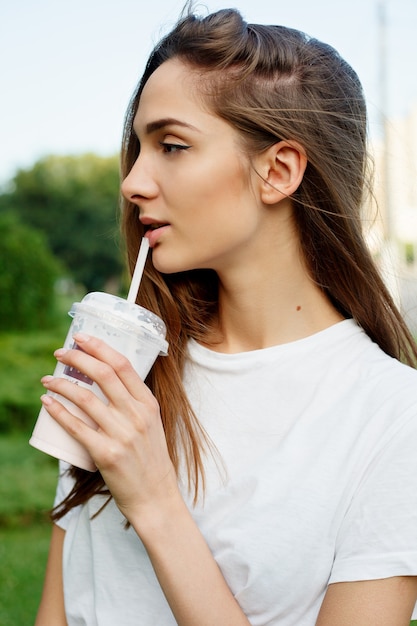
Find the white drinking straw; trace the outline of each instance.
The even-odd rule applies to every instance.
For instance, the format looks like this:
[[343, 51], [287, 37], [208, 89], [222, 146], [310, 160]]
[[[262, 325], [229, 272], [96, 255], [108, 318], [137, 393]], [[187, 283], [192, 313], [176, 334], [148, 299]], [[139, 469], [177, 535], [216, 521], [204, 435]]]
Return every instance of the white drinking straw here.
[[149, 243], [148, 239], [144, 237], [141, 242], [135, 267], [132, 279], [127, 298], [127, 301], [130, 302], [135, 303], [140, 284], [142, 277], [144, 269], [149, 248]]

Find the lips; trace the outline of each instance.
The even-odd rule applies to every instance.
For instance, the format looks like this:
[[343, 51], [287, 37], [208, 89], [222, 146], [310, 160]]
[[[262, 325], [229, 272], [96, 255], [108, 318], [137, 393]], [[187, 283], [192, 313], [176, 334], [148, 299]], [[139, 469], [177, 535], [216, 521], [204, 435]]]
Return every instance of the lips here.
[[148, 240], [150, 247], [153, 248], [159, 243], [165, 232], [169, 229], [170, 225], [169, 223], [161, 222], [156, 222], [153, 220], [146, 220], [141, 218], [141, 221], [145, 227], [145, 236]]
[[164, 223], [160, 222], [162, 223], [153, 223], [145, 226], [145, 231], [152, 230], [156, 230], [159, 228], [170, 225], [168, 223]]
[[170, 225], [166, 222], [163, 222], [155, 219], [149, 216], [140, 216], [140, 218], [139, 218], [141, 222], [145, 227], [145, 231], [151, 230], [155, 230], [164, 226]]

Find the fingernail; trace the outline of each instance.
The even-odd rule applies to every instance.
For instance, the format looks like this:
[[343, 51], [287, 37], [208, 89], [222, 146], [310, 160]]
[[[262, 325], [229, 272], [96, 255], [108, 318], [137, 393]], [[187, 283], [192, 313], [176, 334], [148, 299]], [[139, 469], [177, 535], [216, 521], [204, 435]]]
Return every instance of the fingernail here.
[[47, 406], [51, 405], [53, 401], [51, 397], [46, 394], [44, 394], [40, 397], [41, 403]]
[[67, 349], [61, 348], [56, 350], [55, 349], [54, 355], [57, 359], [61, 358], [67, 351]]
[[46, 375], [41, 378], [41, 383], [46, 386], [49, 382], [50, 382], [55, 378], [51, 375]]
[[87, 342], [90, 338], [90, 336], [86, 334], [81, 332], [78, 332], [73, 335], [74, 340], [78, 343]]

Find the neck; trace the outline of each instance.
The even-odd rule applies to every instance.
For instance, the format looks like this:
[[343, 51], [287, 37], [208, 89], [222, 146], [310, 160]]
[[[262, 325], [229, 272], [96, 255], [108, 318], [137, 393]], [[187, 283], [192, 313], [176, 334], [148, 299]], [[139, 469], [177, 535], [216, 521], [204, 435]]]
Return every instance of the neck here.
[[251, 262], [247, 264], [238, 264], [234, 270], [219, 275], [219, 305], [218, 332], [212, 340], [207, 341], [207, 345], [219, 352], [236, 352], [260, 349], [301, 339], [320, 331], [342, 320], [342, 316], [334, 307], [323, 292], [313, 281], [300, 257], [297, 241], [287, 240], [285, 246], [280, 249], [278, 255], [271, 254], [270, 250], [263, 254], [261, 250], [252, 251]]

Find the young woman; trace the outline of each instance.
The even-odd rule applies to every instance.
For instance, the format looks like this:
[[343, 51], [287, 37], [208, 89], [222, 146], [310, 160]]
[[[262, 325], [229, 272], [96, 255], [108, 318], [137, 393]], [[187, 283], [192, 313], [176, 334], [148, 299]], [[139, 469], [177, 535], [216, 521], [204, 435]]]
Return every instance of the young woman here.
[[417, 373], [412, 367], [417, 349], [379, 276], [363, 239], [360, 212], [366, 185], [366, 114], [362, 88], [355, 73], [334, 49], [297, 31], [282, 27], [246, 24], [236, 10], [225, 10], [199, 18], [189, 12], [153, 51], [127, 115], [122, 157], [123, 224], [131, 270], [144, 234], [152, 247], [138, 301], [162, 317], [168, 326], [169, 357], [159, 359], [144, 384], [124, 357], [93, 337], [75, 335], [82, 350], [56, 351], [57, 359], [80, 370], [99, 383], [110, 403], [106, 405], [88, 392], [63, 380], [44, 377], [44, 386], [73, 400], [98, 423], [98, 432], [89, 428], [47, 395], [42, 399], [50, 414], [90, 451], [99, 471], [92, 474], [71, 468], [61, 475], [53, 518], [55, 523], [37, 626], [115, 626], [244, 626], [407, 626], [417, 598]]

